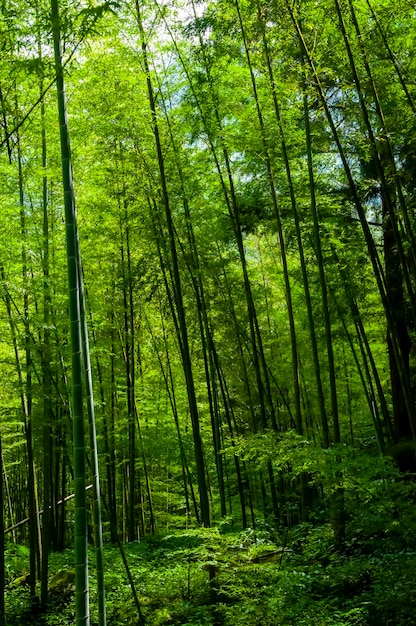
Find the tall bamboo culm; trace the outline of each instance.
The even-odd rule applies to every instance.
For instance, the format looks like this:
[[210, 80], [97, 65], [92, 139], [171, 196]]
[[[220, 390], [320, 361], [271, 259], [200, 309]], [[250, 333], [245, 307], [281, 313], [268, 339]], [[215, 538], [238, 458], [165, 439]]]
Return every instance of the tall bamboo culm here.
[[75, 520], [75, 584], [76, 626], [90, 626], [89, 605], [87, 547], [87, 518], [85, 484], [85, 450], [82, 384], [82, 339], [80, 305], [80, 267], [78, 255], [75, 200], [72, 176], [71, 157], [66, 106], [66, 98], [62, 62], [60, 28], [59, 5], [58, 0], [51, 0], [51, 13], [53, 33], [55, 66], [60, 133], [61, 152], [64, 198], [68, 274], [72, 364], [72, 397], [74, 464]]

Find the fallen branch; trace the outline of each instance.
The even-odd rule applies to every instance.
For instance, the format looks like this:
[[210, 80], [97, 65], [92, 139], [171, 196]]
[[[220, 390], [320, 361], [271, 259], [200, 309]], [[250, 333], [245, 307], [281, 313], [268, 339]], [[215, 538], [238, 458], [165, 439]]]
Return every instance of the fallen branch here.
[[[4, 534], [6, 534], [12, 531], [18, 527], [28, 522], [29, 520], [29, 516], [10, 527], [6, 529], [5, 528]], [[74, 498], [76, 494], [72, 494], [62, 499], [57, 502], [58, 505], [68, 501]], [[85, 487], [86, 491], [91, 489], [92, 488], [92, 484], [91, 484]], [[40, 512], [39, 510], [39, 515], [43, 515], [43, 510], [41, 510]], [[49, 509], [53, 508], [50, 505]]]

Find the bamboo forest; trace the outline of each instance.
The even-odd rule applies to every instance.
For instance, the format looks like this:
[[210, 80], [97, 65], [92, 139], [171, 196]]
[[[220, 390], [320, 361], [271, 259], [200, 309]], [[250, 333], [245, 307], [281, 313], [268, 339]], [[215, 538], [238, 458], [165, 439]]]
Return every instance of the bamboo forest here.
[[0, 626], [413, 626], [416, 622], [416, 47], [416, 8], [410, 0], [4, 0], [0, 3], [0, 361], [1, 383], [0, 424], [1, 494]]

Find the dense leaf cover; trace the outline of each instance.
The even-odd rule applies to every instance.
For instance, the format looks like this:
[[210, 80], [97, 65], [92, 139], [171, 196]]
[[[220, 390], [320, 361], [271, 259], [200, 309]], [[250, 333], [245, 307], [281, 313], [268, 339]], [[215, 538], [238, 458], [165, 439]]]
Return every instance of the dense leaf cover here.
[[[6, 0], [0, 8], [0, 328], [2, 501], [4, 558], [1, 562], [0, 625], [38, 618], [40, 623], [88, 624], [86, 540], [99, 546], [101, 500], [108, 624], [413, 624], [414, 601], [413, 528], [416, 422], [415, 390], [416, 266], [415, 208], [416, 16], [412, 1], [364, 0], [237, 0], [149, 2]], [[59, 575], [71, 561], [74, 544], [81, 558], [75, 561], [78, 609], [73, 608], [73, 580]], [[93, 559], [89, 558], [91, 623], [98, 618]], [[104, 626], [103, 595], [100, 588], [100, 626]]]

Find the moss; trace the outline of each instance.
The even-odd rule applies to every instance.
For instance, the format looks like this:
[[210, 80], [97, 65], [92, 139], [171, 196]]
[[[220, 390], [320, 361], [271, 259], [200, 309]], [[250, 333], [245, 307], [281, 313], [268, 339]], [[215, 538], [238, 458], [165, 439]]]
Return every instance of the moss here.
[[23, 586], [31, 584], [30, 583], [30, 576], [29, 574], [25, 574], [13, 580], [12, 585], [14, 587], [19, 587]]
[[74, 589], [75, 579], [75, 571], [71, 569], [66, 570], [61, 570], [56, 573], [52, 578], [49, 585], [49, 591], [50, 595], [55, 597], [62, 596], [66, 596], [72, 593]]

